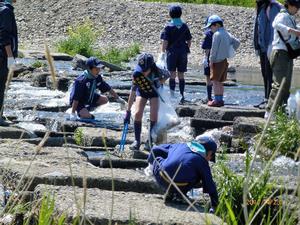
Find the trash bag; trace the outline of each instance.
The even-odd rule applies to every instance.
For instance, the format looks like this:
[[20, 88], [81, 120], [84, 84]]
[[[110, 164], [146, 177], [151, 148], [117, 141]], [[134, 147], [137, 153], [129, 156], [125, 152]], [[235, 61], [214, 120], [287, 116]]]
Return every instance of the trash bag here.
[[180, 123], [179, 119], [175, 110], [172, 106], [170, 101], [170, 97], [166, 89], [163, 85], [161, 87], [157, 89], [157, 91], [160, 96], [159, 101], [158, 120], [156, 124], [153, 128], [151, 132], [152, 142], [156, 143], [159, 137], [163, 135], [168, 130], [172, 128]]
[[296, 105], [296, 117], [298, 120], [299, 122], [300, 120], [300, 90], [298, 90], [295, 95]]
[[167, 70], [166, 54], [167, 53], [161, 53], [158, 58], [156, 64], [157, 67], [164, 70]]
[[295, 115], [297, 110], [297, 106], [296, 97], [293, 95], [291, 95], [288, 100], [287, 108], [287, 112], [290, 118], [291, 117]]

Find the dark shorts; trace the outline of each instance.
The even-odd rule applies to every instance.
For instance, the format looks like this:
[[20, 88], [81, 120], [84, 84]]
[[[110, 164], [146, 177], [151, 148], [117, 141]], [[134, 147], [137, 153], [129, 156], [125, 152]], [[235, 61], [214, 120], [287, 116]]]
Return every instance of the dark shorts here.
[[136, 96], [139, 96], [145, 98], [145, 99], [158, 98], [158, 94], [154, 91], [150, 93], [141, 92], [137, 87], [136, 92]]
[[172, 72], [175, 71], [182, 72], [186, 72], [187, 70], [187, 64], [188, 60], [187, 53], [177, 52], [168, 52], [167, 55], [167, 66], [168, 70]]
[[89, 111], [92, 111], [94, 108], [98, 106], [97, 103], [97, 102], [100, 97], [100, 95], [98, 94], [94, 94], [94, 96], [93, 100], [91, 104], [80, 104], [79, 102], [79, 104], [76, 111], [77, 111], [77, 112], [79, 116], [79, 112], [83, 109], [85, 108]]
[[216, 81], [222, 82], [226, 81], [227, 77], [228, 64], [227, 59], [226, 59], [222, 61], [217, 63], [213, 63], [211, 77], [210, 75], [211, 80]]

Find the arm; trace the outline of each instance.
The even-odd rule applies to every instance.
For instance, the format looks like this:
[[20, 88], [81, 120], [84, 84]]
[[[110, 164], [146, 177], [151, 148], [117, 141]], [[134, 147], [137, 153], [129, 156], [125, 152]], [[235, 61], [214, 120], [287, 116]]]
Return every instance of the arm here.
[[232, 35], [230, 34], [231, 39], [231, 43], [235, 51], [236, 50], [238, 49], [240, 45], [240, 41]]
[[12, 50], [11, 45], [6, 45], [5, 48], [8, 59], [10, 57], [13, 57], [13, 53]]
[[130, 94], [128, 100], [128, 104], [127, 111], [131, 111], [132, 106], [134, 102], [136, 95], [136, 86], [133, 86], [130, 92]]
[[148, 157], [148, 162], [151, 164], [153, 164], [155, 158], [157, 157], [161, 157], [165, 159], [167, 158], [169, 151], [169, 150], [172, 145], [168, 144], [161, 144], [163, 145], [159, 145], [152, 148], [151, 152]]
[[72, 113], [74, 114], [75, 113], [79, 103], [79, 101], [75, 100], [73, 100], [72, 105]]
[[[291, 34], [293, 34], [299, 37], [300, 35], [300, 31], [296, 29], [292, 28], [293, 24], [287, 21], [290, 21], [286, 19], [284, 14], [285, 13], [281, 13], [276, 16], [274, 21], [272, 25], [274, 29], [279, 31], [283, 36], [287, 36]], [[284, 24], [287, 23], [288, 25]], [[286, 20], [286, 23], [285, 21]]]
[[162, 40], [161, 50], [162, 52], [166, 52], [167, 47], [168, 45], [168, 41], [166, 40]]
[[115, 99], [118, 99], [119, 97], [117, 93], [111, 88], [109, 92]]
[[210, 63], [214, 63], [216, 61], [217, 57], [217, 53], [218, 47], [219, 45], [221, 40], [219, 35], [217, 34], [219, 33], [215, 33], [213, 36], [212, 45], [212, 47], [210, 51]]

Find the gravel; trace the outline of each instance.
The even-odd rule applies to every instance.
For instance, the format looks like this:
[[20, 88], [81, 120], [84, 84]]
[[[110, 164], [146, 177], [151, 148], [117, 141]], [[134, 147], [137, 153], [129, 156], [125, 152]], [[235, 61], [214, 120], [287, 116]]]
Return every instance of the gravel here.
[[[16, 7], [16, 15], [19, 28], [21, 47], [28, 49], [43, 49], [45, 39], [54, 49], [56, 41], [60, 39], [64, 38], [68, 27], [86, 19], [90, 19], [95, 25], [97, 29], [102, 31], [102, 35], [97, 40], [97, 47], [118, 46], [127, 46], [134, 42], [140, 43], [144, 51], [148, 51], [157, 55], [160, 50], [160, 33], [169, 18], [168, 15], [168, 3], [160, 3], [142, 2], [130, 0], [103, 0], [99, 1], [79, 0], [53, 0], [49, 1], [43, 0], [18, 0]], [[232, 33], [239, 38], [241, 42], [241, 46], [235, 58], [231, 60], [233, 65], [245, 67], [258, 67], [258, 59], [255, 55], [252, 45], [252, 36], [253, 24], [255, 12], [254, 8], [248, 8], [227, 6], [213, 5], [182, 4], [183, 8], [183, 18], [190, 27], [193, 38], [193, 42], [191, 52], [189, 59], [192, 64], [198, 64], [202, 57], [202, 52], [199, 46], [203, 36], [203, 29], [205, 18], [212, 14], [218, 14], [223, 18], [225, 27]]]

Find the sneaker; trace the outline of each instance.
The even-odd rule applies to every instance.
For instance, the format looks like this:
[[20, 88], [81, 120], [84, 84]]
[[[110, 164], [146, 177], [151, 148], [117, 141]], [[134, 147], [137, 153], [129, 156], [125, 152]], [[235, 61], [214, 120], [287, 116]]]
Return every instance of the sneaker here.
[[0, 126], [6, 127], [10, 125], [8, 122], [7, 122], [2, 118], [0, 118]]
[[130, 145], [129, 149], [131, 150], [138, 151], [140, 147], [140, 143], [139, 143], [136, 141], [135, 141]]
[[268, 101], [266, 100], [262, 101], [262, 102], [258, 104], [253, 106], [253, 107], [263, 109], [265, 108]]
[[182, 97], [179, 103], [181, 105], [182, 105], [186, 102], [184, 97]]
[[211, 107], [220, 107], [224, 106], [224, 101], [218, 101], [214, 100], [212, 101], [208, 101], [207, 105]]

